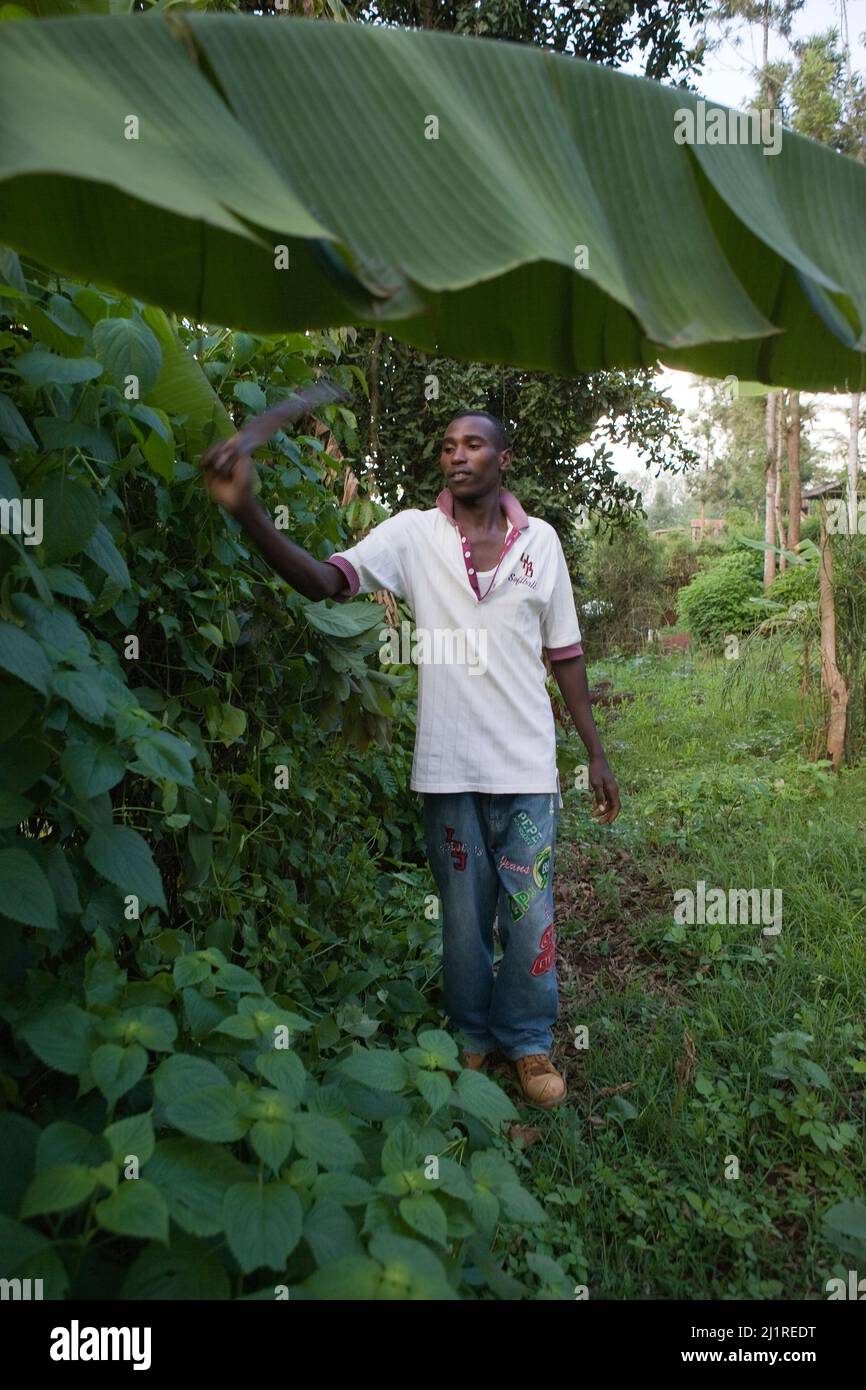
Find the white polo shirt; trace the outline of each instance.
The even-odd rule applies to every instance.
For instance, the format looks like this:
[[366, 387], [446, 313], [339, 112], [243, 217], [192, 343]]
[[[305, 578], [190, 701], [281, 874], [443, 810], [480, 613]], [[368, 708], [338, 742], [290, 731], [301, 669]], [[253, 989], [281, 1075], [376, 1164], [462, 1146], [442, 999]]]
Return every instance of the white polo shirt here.
[[339, 602], [384, 588], [408, 604], [416, 626], [411, 647], [405, 632], [398, 660], [413, 660], [418, 666], [418, 712], [411, 789], [422, 792], [552, 793], [558, 790], [554, 726], [542, 650], [554, 661], [582, 654], [581, 634], [566, 562], [556, 530], [540, 518], [528, 517], [514, 494], [502, 489], [499, 501], [510, 525], [492, 579], [480, 586], [469, 543], [453, 517], [453, 494], [444, 488], [431, 510], [407, 509], [382, 522], [355, 546], [328, 559], [347, 576], [350, 591]]

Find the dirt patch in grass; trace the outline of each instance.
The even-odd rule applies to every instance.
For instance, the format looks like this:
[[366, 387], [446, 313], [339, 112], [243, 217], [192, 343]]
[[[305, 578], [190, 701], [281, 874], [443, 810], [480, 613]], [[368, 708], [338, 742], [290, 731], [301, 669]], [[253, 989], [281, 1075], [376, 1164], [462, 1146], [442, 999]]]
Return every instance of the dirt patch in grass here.
[[[601, 863], [597, 852], [587, 853], [575, 844], [566, 843], [557, 847], [557, 865], [554, 886], [555, 919], [557, 923], [557, 969], [563, 1001], [576, 1000], [584, 1007], [607, 991], [621, 992], [636, 983], [645, 991], [679, 1002], [680, 996], [668, 978], [666, 965], [637, 939], [636, 927], [642, 920], [670, 909], [670, 890], [660, 882], [650, 880], [625, 849], [614, 852]], [[605, 887], [599, 891], [600, 879]]]

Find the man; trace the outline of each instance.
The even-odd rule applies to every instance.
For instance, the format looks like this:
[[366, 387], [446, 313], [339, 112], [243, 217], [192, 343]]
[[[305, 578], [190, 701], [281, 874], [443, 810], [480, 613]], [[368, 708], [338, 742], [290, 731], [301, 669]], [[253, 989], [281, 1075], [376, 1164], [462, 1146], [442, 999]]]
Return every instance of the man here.
[[[415, 619], [419, 670], [418, 715], [411, 787], [422, 796], [428, 856], [442, 901], [444, 1002], [449, 1022], [462, 1040], [466, 1066], [480, 1069], [497, 1049], [514, 1062], [525, 1098], [547, 1109], [566, 1098], [566, 1083], [549, 1058], [557, 1009], [553, 899], [553, 857], [560, 800], [554, 727], [542, 651], [546, 651], [567, 707], [589, 754], [589, 780], [595, 794], [597, 821], [610, 824], [619, 813], [619, 794], [592, 717], [580, 633], [569, 575], [558, 535], [544, 520], [528, 517], [516, 497], [501, 486], [513, 452], [500, 420], [484, 411], [459, 413], [446, 428], [440, 453], [445, 485], [431, 510], [408, 509], [386, 519], [351, 549], [321, 562], [279, 533], [252, 493], [252, 464], [238, 435], [212, 452], [204, 462], [210, 495], [237, 518], [276, 572], [306, 598], [342, 601], [385, 588], [407, 603]], [[497, 915], [503, 955], [494, 972], [494, 926]]]

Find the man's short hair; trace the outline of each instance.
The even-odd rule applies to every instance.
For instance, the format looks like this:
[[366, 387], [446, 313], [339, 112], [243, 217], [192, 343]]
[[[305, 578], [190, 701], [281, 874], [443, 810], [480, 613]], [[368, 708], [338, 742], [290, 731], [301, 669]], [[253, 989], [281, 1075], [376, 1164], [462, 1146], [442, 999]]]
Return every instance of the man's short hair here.
[[455, 420], [466, 417], [480, 417], [485, 419], [494, 426], [494, 445], [501, 452], [511, 448], [511, 442], [502, 422], [498, 417], [483, 409], [466, 409], [456, 413], [451, 420]]

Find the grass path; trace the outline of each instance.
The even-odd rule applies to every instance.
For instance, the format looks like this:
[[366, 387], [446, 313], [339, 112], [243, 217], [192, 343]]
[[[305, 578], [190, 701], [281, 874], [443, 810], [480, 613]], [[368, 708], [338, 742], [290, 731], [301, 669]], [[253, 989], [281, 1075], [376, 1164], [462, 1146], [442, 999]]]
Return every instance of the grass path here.
[[[766, 706], [723, 703], [724, 663], [651, 658], [599, 666], [591, 673], [635, 694], [634, 701], [599, 716], [603, 737], [623, 794], [624, 810], [613, 828], [594, 825], [584, 795], [568, 794], [560, 825], [556, 877], [561, 1015], [555, 1057], [569, 1079], [570, 1102], [551, 1114], [523, 1112], [539, 1135], [519, 1160], [529, 1184], [555, 1218], [552, 1239], [533, 1248], [558, 1258], [593, 1299], [825, 1298], [826, 1279], [866, 1265], [866, 1147], [864, 1141], [866, 926], [866, 766], [834, 776], [799, 759], [795, 705], [782, 694]], [[699, 879], [711, 887], [781, 889], [783, 926], [778, 936], [764, 935], [761, 925], [674, 924], [675, 891], [695, 888]], [[824, 1219], [836, 1207], [830, 1221], [850, 1231], [831, 1242]]]

